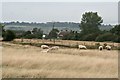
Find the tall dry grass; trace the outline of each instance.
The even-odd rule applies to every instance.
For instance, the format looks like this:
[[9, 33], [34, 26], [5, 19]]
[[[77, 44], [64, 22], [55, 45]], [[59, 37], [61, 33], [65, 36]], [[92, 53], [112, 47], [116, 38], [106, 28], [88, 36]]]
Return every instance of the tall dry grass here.
[[[100, 45], [104, 45], [106, 43], [109, 45], [113, 46], [117, 46], [117, 48], [120, 44], [120, 43], [108, 42], [101, 42], [87, 41], [81, 41], [67, 40], [56, 40], [55, 39], [55, 44], [68, 45], [76, 45], [80, 44], [85, 45], [95, 45], [96, 43], [100, 43]], [[47, 40], [35, 39], [23, 39], [23, 42], [27, 42], [36, 43], [40, 43], [53, 44], [54, 42], [54, 41]], [[13, 41], [21, 42], [21, 39], [16, 39]]]
[[0, 79], [2, 79], [2, 42], [0, 42]]
[[3, 46], [4, 46], [3, 51], [3, 58], [2, 69], [3, 73], [2, 76], [5, 77], [17, 78], [20, 77], [28, 77], [47, 78], [117, 78], [118, 76], [118, 53], [116, 50], [110, 51], [105, 50], [101, 51], [97, 50], [83, 50], [63, 48], [59, 49], [60, 50], [51, 51], [48, 53], [41, 53], [42, 49], [41, 49], [37, 47], [27, 46], [27, 47], [19, 45], [9, 45], [4, 43]]

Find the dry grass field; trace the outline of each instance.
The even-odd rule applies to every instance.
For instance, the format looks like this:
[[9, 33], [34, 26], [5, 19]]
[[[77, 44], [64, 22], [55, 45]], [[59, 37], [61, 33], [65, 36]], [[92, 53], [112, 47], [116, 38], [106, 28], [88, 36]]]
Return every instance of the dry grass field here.
[[0, 57], [1, 55], [0, 60], [0, 79], [2, 79], [2, 43], [0, 41]]
[[6, 78], [19, 78], [23, 77], [30, 78], [117, 78], [118, 76], [118, 51], [116, 50], [107, 51], [107, 50], [100, 51], [98, 50], [83, 50], [68, 48], [61, 48], [58, 50], [51, 51], [47, 53], [43, 53], [41, 48], [32, 46], [25, 46], [17, 44], [5, 43], [3, 41], [2, 65], [2, 77]]
[[[120, 44], [120, 43], [107, 42], [101, 42], [87, 41], [82, 41], [68, 40], [56, 40], [55, 39], [55, 44], [68, 45], [79, 45], [77, 44], [84, 45], [95, 45], [97, 43], [101, 43], [99, 44], [104, 45], [106, 43], [109, 45], [114, 46], [119, 46]], [[54, 42], [49, 40], [33, 39], [23, 39], [23, 42], [28, 43], [26, 42], [37, 43], [42, 43], [53, 44]], [[16, 39], [13, 41], [21, 42], [21, 39]]]

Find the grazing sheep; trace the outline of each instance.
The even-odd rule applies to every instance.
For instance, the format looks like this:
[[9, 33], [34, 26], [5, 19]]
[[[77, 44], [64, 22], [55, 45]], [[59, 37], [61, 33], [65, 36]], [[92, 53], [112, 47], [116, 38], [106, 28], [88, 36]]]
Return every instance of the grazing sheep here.
[[48, 53], [50, 49], [47, 49], [45, 50], [40, 51], [43, 53]]
[[99, 50], [103, 50], [103, 46], [99, 46]]
[[48, 49], [50, 48], [46, 45], [41, 45], [41, 48], [44, 49]]
[[111, 50], [111, 46], [107, 45], [105, 48], [108, 50]]
[[86, 46], [82, 45], [78, 45], [78, 48], [81, 49], [87, 49]]
[[59, 48], [59, 46], [54, 46], [49, 49], [51, 50], [58, 50]]

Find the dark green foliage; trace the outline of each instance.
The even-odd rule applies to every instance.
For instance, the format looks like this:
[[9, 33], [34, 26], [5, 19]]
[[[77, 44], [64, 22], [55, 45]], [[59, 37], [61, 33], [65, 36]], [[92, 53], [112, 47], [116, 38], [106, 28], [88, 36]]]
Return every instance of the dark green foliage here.
[[95, 40], [98, 35], [94, 33], [92, 34], [88, 34], [83, 36], [82, 39], [84, 41], [95, 41]]
[[96, 39], [95, 41], [103, 42], [104, 41], [114, 41], [115, 37], [116, 38], [118, 37], [116, 36], [111, 33], [106, 33], [99, 35]]
[[23, 37], [27, 38], [25, 39], [31, 39], [36, 38], [33, 34], [29, 34]]
[[43, 31], [41, 29], [33, 28], [32, 33], [33, 36], [35, 36], [35, 38], [40, 39], [42, 39]]
[[109, 31], [105, 31], [101, 33], [105, 33], [101, 35], [96, 38], [96, 41], [111, 41], [120, 43], [120, 25], [117, 25]]
[[71, 31], [67, 33], [67, 34], [62, 37], [63, 40], [79, 40], [79, 33], [76, 31], [72, 31], [71, 29]]
[[110, 32], [114, 34], [119, 36], [120, 34], [120, 25], [116, 25], [115, 27], [110, 30]]
[[120, 25], [116, 25], [115, 27], [110, 30], [111, 33], [117, 36], [116, 37], [116, 39], [115, 37], [113, 41], [116, 42], [120, 43]]
[[86, 35], [87, 34], [96, 33], [100, 32], [99, 27], [98, 29], [99, 24], [100, 26], [103, 21], [101, 17], [99, 16], [98, 16], [97, 12], [93, 13], [95, 12], [86, 12], [86, 13], [82, 15], [82, 18], [80, 26], [81, 32], [82, 34]]
[[31, 32], [29, 31], [26, 31], [26, 33], [25, 31], [23, 35], [24, 37], [31, 34]]
[[0, 36], [4, 37], [3, 38], [3, 41], [11, 41], [16, 37], [14, 32], [10, 30], [6, 30], [6, 32], [4, 28], [6, 26], [2, 24], [0, 24]]
[[42, 39], [43, 31], [42, 30], [37, 28], [33, 28], [33, 30], [32, 31], [28, 31], [24, 32], [22, 36], [23, 36], [23, 38], [31, 39], [34, 38], [38, 39]]
[[23, 36], [23, 32], [24, 33], [26, 32], [22, 30], [11, 30], [15, 33], [16, 37], [17, 38], [21, 38]]
[[74, 35], [74, 39], [77, 40], [79, 40], [80, 35], [78, 35], [80, 34], [76, 31]]
[[120, 35], [119, 36], [115, 36], [117, 37], [112, 41], [119, 43], [120, 43]]
[[50, 39], [54, 39], [57, 38], [59, 30], [57, 29], [52, 29], [49, 34], [48, 36]]
[[11, 40], [15, 39], [15, 37], [16, 37], [14, 32], [10, 30], [6, 30], [8, 31], [5, 31], [3, 37], [3, 41], [13, 41]]
[[3, 37], [5, 32], [4, 27], [6, 25], [0, 24], [0, 36], [2, 36]]

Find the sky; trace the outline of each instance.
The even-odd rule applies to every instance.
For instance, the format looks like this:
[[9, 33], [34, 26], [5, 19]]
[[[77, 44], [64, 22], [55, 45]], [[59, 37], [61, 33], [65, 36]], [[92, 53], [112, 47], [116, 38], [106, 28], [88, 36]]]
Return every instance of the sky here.
[[98, 12], [98, 15], [102, 17], [104, 25], [105, 24], [117, 24], [118, 22], [118, 4], [117, 0], [114, 2], [111, 0], [104, 2], [105, 0], [102, 2], [98, 1], [88, 2], [77, 2], [77, 0], [73, 1], [74, 0], [70, 0], [65, 2], [61, 2], [58, 0], [55, 1], [57, 2], [49, 2], [46, 0], [43, 2], [35, 2], [38, 0], [32, 0], [28, 2], [29, 1], [25, 0], [27, 2], [20, 1], [22, 2], [18, 2], [13, 0], [11, 2], [6, 0], [4, 0], [2, 3], [2, 20], [3, 22], [14, 21], [19, 21], [36, 22], [49, 22], [53, 21], [58, 22], [56, 21], [63, 22], [75, 22], [80, 23], [82, 16], [85, 12]]

